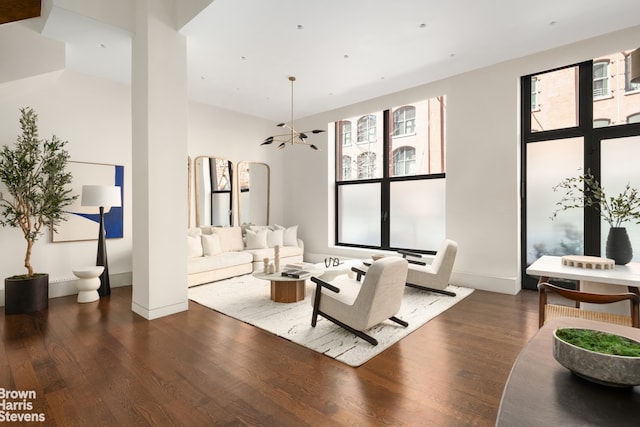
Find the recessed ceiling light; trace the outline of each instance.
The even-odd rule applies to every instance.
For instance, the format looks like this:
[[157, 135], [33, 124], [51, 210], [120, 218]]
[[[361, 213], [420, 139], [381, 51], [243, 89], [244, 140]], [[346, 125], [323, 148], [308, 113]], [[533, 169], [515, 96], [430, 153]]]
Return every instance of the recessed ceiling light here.
[[454, 53], [452, 53], [448, 56], [452, 58], [455, 57], [456, 54]]
[[344, 54], [343, 57], [345, 59], [349, 59], [349, 55], [348, 54]]
[[296, 26], [296, 29], [301, 30], [303, 29], [303, 25], [299, 24]]
[[549, 24], [549, 26], [553, 26], [557, 24], [557, 22], [555, 21], [550, 21]]
[[103, 49], [107, 47], [104, 43], [100, 43], [99, 46], [99, 47], [103, 48]]
[[246, 60], [246, 57], [245, 56], [241, 56], [241, 60]]
[[425, 28], [427, 26], [426, 23], [421, 23], [420, 25], [419, 23], [419, 28]]

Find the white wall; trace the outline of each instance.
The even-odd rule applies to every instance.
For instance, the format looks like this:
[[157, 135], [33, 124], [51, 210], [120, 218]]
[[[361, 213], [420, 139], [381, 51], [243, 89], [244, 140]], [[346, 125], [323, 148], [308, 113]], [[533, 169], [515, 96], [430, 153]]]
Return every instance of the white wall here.
[[[453, 283], [514, 294], [520, 289], [519, 211], [519, 77], [621, 50], [633, 49], [640, 38], [640, 26], [631, 29], [469, 73], [296, 121], [298, 129], [322, 128], [339, 119], [444, 94], [448, 96], [447, 119], [448, 144], [447, 161], [447, 235], [461, 243]], [[0, 144], [13, 144], [19, 132], [19, 107], [30, 106], [39, 114], [40, 136], [49, 137], [54, 133], [67, 141], [72, 160], [125, 165], [124, 238], [107, 240], [110, 272], [116, 276], [115, 285], [129, 283], [131, 268], [131, 204], [131, 96], [129, 87], [69, 71], [59, 71], [0, 84]], [[333, 147], [327, 147], [327, 134], [313, 135], [313, 141], [322, 149], [318, 153], [302, 146], [280, 151], [271, 146], [258, 146], [265, 137], [278, 131], [272, 122], [196, 103], [190, 103], [188, 155], [193, 159], [200, 154], [228, 158], [235, 164], [241, 160], [265, 162], [271, 166], [271, 222], [286, 225], [297, 224], [308, 255], [363, 256], [371, 252], [333, 247]], [[71, 278], [71, 270], [77, 266], [94, 265], [96, 241], [52, 243], [46, 235], [36, 244], [32, 260], [37, 270], [49, 272], [52, 280], [52, 296], [72, 292], [72, 288], [56, 289], [57, 283]], [[0, 227], [0, 278], [21, 273], [25, 245], [18, 230]]]
[[[28, 106], [33, 108], [39, 116], [38, 122], [40, 137], [49, 139], [54, 133], [60, 138], [68, 141], [67, 147], [72, 161], [125, 165], [124, 217], [124, 238], [107, 240], [110, 271], [114, 277], [113, 286], [126, 282], [131, 270], [131, 200], [130, 196], [131, 172], [131, 123], [129, 87], [69, 71], [59, 71], [0, 84], [0, 144], [13, 145], [20, 131], [19, 121], [20, 115], [19, 108]], [[51, 283], [51, 297], [67, 293], [60, 283], [73, 278], [72, 269], [95, 264], [97, 241], [51, 243], [50, 235], [47, 229], [33, 248], [32, 264], [37, 272], [49, 272]], [[0, 278], [27, 272], [22, 266], [26, 244], [19, 229], [3, 227], [0, 231]], [[4, 280], [0, 286], [4, 289]]]
[[[284, 222], [285, 203], [286, 199], [283, 193], [285, 173], [282, 152], [275, 150], [273, 146], [260, 146], [261, 142], [268, 136], [280, 130], [270, 121], [236, 113], [218, 108], [193, 102], [190, 104], [189, 119], [189, 145], [188, 150], [192, 163], [192, 173], [194, 159], [199, 156], [209, 156], [223, 158], [231, 161], [234, 166], [235, 176], [234, 181], [237, 177], [237, 163], [241, 161], [262, 162], [268, 164], [271, 170], [271, 193], [270, 218], [272, 223], [280, 223]], [[238, 225], [237, 194], [234, 194], [234, 225]], [[195, 226], [195, 204], [191, 206], [191, 226]], [[195, 191], [193, 177], [190, 181], [192, 192], [191, 198], [193, 203]], [[238, 184], [234, 182], [235, 192]]]
[[[572, 45], [496, 65], [390, 95], [298, 120], [296, 126], [302, 128], [316, 128], [343, 118], [385, 109], [443, 94], [447, 95], [447, 152], [446, 235], [460, 243], [452, 282], [480, 289], [515, 294], [520, 290], [520, 163], [519, 80], [521, 76], [591, 59], [614, 52], [635, 49], [640, 39], [640, 26]], [[286, 222], [299, 224], [307, 256], [320, 258], [326, 254], [357, 257], [364, 256], [372, 252], [333, 246], [334, 213], [333, 202], [333, 147], [327, 147], [327, 133], [312, 137], [324, 149], [321, 153], [314, 153], [301, 150], [287, 152], [286, 175], [284, 193], [292, 195], [286, 218]]]

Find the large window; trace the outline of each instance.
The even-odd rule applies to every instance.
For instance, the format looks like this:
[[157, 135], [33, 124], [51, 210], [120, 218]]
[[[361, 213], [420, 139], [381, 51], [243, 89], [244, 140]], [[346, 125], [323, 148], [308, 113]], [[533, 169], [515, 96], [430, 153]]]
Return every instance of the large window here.
[[[542, 255], [556, 255], [579, 254], [602, 256], [608, 228], [594, 209], [570, 209], [550, 220], [561, 195], [553, 191], [553, 187], [565, 178], [578, 175], [587, 169], [605, 186], [608, 196], [618, 194], [626, 183], [640, 189], [640, 172], [631, 159], [635, 159], [640, 151], [640, 123], [631, 123], [629, 119], [640, 111], [640, 93], [611, 89], [624, 87], [625, 69], [622, 65], [626, 59], [622, 53], [616, 53], [603, 58], [524, 77], [521, 81], [523, 153], [522, 235], [523, 287], [535, 289], [536, 279], [525, 275], [525, 268]], [[539, 111], [531, 112], [533, 84], [537, 86]], [[639, 226], [625, 223], [632, 238], [640, 236]], [[635, 260], [640, 260], [640, 256], [635, 253]]]
[[[433, 254], [445, 235], [444, 212], [445, 186], [445, 120], [446, 102], [443, 96], [416, 103], [339, 121], [336, 125], [336, 224], [335, 242], [339, 245], [389, 249], [410, 249]], [[344, 124], [358, 122], [358, 144], [345, 145]], [[352, 168], [357, 168], [356, 177]]]

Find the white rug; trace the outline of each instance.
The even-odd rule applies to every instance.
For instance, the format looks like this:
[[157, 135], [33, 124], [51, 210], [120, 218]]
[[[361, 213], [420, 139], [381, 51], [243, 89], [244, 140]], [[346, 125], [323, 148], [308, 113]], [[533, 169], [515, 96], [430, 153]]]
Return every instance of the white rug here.
[[323, 354], [354, 367], [359, 366], [367, 361], [472, 293], [472, 289], [452, 285], [447, 289], [454, 292], [458, 295], [453, 297], [406, 287], [401, 309], [397, 316], [409, 323], [407, 329], [391, 321], [387, 321], [370, 329], [368, 333], [377, 339], [379, 344], [375, 347], [320, 316], [315, 328], [311, 327], [312, 308], [310, 297], [316, 285], [308, 279], [305, 300], [294, 303], [278, 303], [270, 300], [270, 281], [254, 278], [251, 274], [190, 288], [189, 299], [214, 310], [262, 329]]

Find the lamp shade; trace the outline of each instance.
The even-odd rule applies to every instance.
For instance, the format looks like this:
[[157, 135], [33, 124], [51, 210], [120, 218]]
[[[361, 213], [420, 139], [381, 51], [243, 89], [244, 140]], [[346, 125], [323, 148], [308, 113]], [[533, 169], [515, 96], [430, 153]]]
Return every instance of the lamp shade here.
[[630, 55], [631, 64], [630, 71], [630, 81], [633, 83], [640, 83], [640, 48], [633, 51]]
[[92, 185], [85, 185], [82, 187], [81, 204], [83, 206], [121, 207], [121, 192], [120, 187], [116, 186]]

